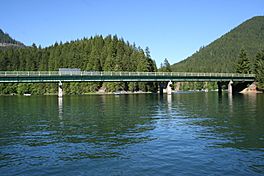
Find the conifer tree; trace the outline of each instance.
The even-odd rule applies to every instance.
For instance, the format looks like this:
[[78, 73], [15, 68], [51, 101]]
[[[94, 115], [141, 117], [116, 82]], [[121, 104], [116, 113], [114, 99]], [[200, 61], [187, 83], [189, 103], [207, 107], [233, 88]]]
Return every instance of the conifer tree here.
[[251, 66], [248, 56], [247, 58], [247, 54], [245, 50], [243, 48], [240, 52], [239, 57], [240, 58], [237, 64], [236, 71], [238, 73], [242, 73], [246, 74], [251, 73]]
[[[57, 42], [52, 46], [44, 48], [38, 47], [35, 43], [30, 47], [12, 48], [0, 49], [0, 70], [37, 71], [58, 71], [59, 68], [79, 68], [84, 71], [128, 71], [151, 72], [156, 70], [155, 62], [150, 57], [149, 48], [146, 48], [145, 52], [134, 44], [130, 46], [129, 42], [125, 42], [122, 38], [120, 40], [116, 35], [104, 37], [100, 36], [90, 37], [89, 39], [85, 38], [81, 40], [72, 41], [63, 43], [61, 42]], [[7, 84], [1, 85], [1, 93], [19, 93], [29, 91], [34, 94], [57, 93], [57, 84], [40, 84], [23, 84], [15, 86]], [[64, 92], [71, 94], [78, 94], [97, 90], [103, 85], [100, 83], [64, 83]], [[114, 83], [104, 83], [104, 85], [108, 91], [125, 90], [129, 89], [138, 91], [139, 87], [137, 83]], [[150, 89], [149, 83], [140, 83], [140, 88], [145, 91]]]
[[170, 64], [167, 59], [168, 58], [165, 58], [163, 63], [161, 63], [161, 66], [159, 70], [161, 72], [171, 72], [172, 70]]
[[254, 72], [256, 75], [256, 81], [260, 83], [261, 87], [264, 87], [264, 50], [260, 51], [262, 52], [257, 53], [256, 58], [254, 65]]

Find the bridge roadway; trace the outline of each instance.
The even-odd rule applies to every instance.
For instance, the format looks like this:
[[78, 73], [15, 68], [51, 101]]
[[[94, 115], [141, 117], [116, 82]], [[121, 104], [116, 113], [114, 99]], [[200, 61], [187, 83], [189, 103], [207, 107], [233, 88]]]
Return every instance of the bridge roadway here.
[[254, 74], [222, 73], [201, 73], [179, 72], [106, 72], [84, 71], [61, 73], [58, 71], [0, 71], [0, 83], [36, 83], [69, 82], [167, 82], [171, 81], [176, 82], [193, 82], [191, 81], [218, 82], [230, 81], [239, 82], [252, 82], [256, 79]]

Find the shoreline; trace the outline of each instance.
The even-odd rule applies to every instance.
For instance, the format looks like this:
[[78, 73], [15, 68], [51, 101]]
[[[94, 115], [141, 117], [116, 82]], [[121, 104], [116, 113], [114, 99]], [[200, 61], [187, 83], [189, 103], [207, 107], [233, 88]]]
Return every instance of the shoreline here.
[[[159, 90], [158, 92], [146, 92], [140, 91], [134, 92], [130, 91], [126, 91], [108, 92], [102, 92], [99, 91], [95, 92], [91, 92], [80, 94], [64, 94], [64, 96], [79, 95], [129, 95], [146, 94], [159, 94]], [[58, 96], [58, 93], [51, 93], [49, 94], [22, 94], [24, 95], [16, 94], [0, 94], [0, 96], [23, 96], [27, 97], [34, 96]], [[180, 90], [178, 91], [172, 91], [172, 94], [182, 93], [184, 92], [188, 93], [205, 92], [205, 93], [210, 92], [217, 92], [217, 90], [202, 91], [200, 90]], [[263, 91], [261, 91], [257, 90], [257, 91], [244, 90], [240, 92], [237, 93], [242, 94], [259, 94], [264, 93]], [[167, 94], [165, 91], [163, 94]], [[226, 92], [224, 89], [223, 92]]]
[[[127, 91], [129, 92], [123, 91], [119, 91], [121, 92], [92, 92], [80, 94], [66, 94], [63, 96], [74, 95], [128, 95], [145, 94], [155, 94], [157, 93], [149, 92], [145, 92], [141, 91], [137, 92], [133, 92]], [[58, 96], [58, 93], [51, 93], [49, 94], [22, 94], [24, 95], [16, 94], [0, 94], [0, 96], [26, 96], [24, 97], [29, 96]]]

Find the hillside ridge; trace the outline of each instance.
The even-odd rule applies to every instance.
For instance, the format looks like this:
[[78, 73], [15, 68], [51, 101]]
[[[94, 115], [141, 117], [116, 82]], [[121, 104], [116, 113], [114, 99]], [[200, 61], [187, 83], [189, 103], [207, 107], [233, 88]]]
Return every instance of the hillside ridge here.
[[0, 47], [17, 47], [24, 46], [24, 44], [16, 40], [11, 37], [10, 36], [7, 32], [6, 34], [1, 28], [0, 31]]
[[202, 48], [191, 56], [171, 66], [173, 71], [201, 72], [235, 72], [235, 65], [239, 58], [239, 52], [243, 49], [247, 52], [249, 59], [253, 62], [257, 53], [259, 51], [264, 49], [264, 16], [257, 16], [245, 21], [241, 24], [220, 37], [208, 45]]

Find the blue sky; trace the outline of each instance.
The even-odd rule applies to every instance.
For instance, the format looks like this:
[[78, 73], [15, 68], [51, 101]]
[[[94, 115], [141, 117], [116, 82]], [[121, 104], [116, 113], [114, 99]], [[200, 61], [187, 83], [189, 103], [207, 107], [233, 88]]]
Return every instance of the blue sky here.
[[264, 16], [264, 0], [160, 0], [1, 0], [0, 28], [6, 32], [11, 36], [27, 45], [31, 45], [35, 43], [44, 47], [53, 44], [57, 41], [63, 42], [101, 34], [105, 36], [109, 34], [116, 34], [132, 44], [134, 42], [143, 49], [149, 46], [152, 58], [156, 61], [158, 67], [165, 58], [172, 64], [184, 59], [191, 55], [201, 47], [207, 45], [244, 21], [255, 16]]

